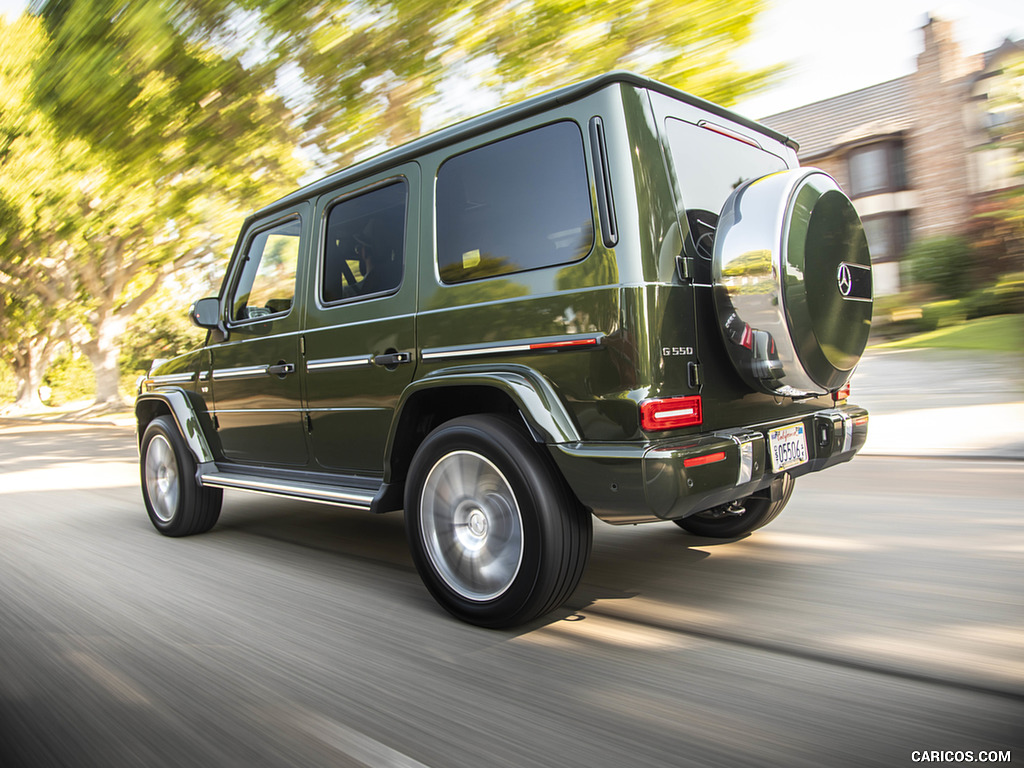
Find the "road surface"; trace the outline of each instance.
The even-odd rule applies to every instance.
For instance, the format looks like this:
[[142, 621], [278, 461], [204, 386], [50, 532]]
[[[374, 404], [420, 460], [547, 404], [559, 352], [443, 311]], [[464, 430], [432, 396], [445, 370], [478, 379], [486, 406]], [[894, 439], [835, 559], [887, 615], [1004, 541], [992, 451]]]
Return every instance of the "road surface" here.
[[1024, 463], [869, 457], [799, 481], [789, 508], [770, 526], [741, 541], [721, 544], [691, 536], [669, 523], [616, 529], [596, 522], [594, 552], [583, 582], [564, 610], [517, 631], [488, 631], [457, 623], [435, 606], [410, 565], [401, 515], [376, 516], [259, 496], [227, 494], [220, 524], [208, 534], [174, 541], [154, 532], [142, 508], [131, 429], [6, 422], [0, 439], [0, 766], [559, 766], [897, 766], [918, 764], [922, 752], [1024, 761]]

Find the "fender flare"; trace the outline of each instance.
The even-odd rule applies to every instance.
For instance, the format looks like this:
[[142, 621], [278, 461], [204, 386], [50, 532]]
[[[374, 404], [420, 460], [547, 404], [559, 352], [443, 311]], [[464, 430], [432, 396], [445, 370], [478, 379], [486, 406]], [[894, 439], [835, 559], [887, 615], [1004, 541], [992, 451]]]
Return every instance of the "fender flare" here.
[[583, 440], [574, 421], [550, 382], [534, 370], [525, 366], [504, 366], [498, 369], [478, 366], [467, 366], [437, 371], [415, 381], [405, 389], [395, 412], [385, 451], [385, 466], [390, 468], [399, 427], [408, 403], [421, 393], [432, 389], [462, 387], [475, 387], [495, 389], [507, 396], [518, 409], [537, 440], [546, 444], [577, 443]]
[[[145, 414], [159, 404], [162, 404], [175, 420], [179, 431], [193, 455], [198, 465], [214, 461], [215, 457], [204, 434], [197, 414], [187, 392], [179, 388], [169, 388], [141, 394], [136, 399], [135, 410], [138, 433], [138, 438], [141, 444], [143, 418]], [[145, 422], [151, 421], [155, 416], [150, 416]]]

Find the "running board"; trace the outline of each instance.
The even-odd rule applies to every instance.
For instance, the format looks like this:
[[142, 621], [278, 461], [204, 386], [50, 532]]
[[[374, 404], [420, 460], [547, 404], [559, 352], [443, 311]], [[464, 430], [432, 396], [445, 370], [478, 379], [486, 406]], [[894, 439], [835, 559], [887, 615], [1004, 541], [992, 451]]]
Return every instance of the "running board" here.
[[199, 480], [203, 486], [217, 488], [239, 490], [291, 498], [370, 511], [376, 494], [362, 489], [356, 489], [324, 484], [266, 480], [243, 474], [234, 474], [222, 472], [200, 473]]

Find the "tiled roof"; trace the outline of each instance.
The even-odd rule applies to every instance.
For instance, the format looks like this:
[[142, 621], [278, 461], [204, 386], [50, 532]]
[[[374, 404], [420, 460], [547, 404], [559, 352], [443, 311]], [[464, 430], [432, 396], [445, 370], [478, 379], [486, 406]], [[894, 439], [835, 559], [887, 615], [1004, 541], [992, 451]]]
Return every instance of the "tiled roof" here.
[[836, 147], [863, 139], [894, 134], [910, 129], [912, 122], [911, 76], [906, 76], [762, 118], [760, 122], [794, 139], [800, 146], [799, 156], [803, 161], [826, 155]]

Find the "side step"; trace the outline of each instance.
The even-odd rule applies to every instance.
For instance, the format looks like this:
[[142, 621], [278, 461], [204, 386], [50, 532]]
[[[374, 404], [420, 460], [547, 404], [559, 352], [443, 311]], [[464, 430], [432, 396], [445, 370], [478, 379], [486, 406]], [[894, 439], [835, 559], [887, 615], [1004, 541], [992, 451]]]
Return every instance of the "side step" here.
[[366, 511], [371, 510], [376, 493], [367, 490], [315, 483], [302, 483], [286, 480], [269, 480], [245, 474], [239, 474], [218, 471], [209, 473], [201, 473], [198, 478], [203, 486], [254, 492], [352, 508]]

